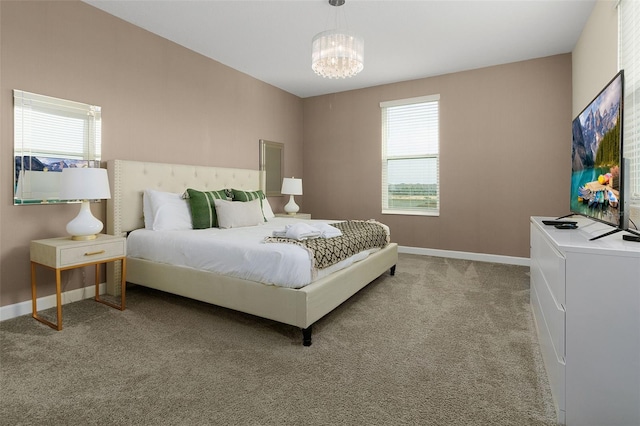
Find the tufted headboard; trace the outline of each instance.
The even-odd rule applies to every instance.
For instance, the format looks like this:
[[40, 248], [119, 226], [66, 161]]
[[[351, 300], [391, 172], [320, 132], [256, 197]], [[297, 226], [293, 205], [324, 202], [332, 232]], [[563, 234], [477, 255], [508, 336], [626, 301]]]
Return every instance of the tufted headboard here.
[[107, 233], [114, 235], [124, 235], [130, 231], [144, 227], [142, 196], [145, 189], [154, 189], [162, 191], [180, 193], [185, 191], [189, 187], [200, 190], [217, 190], [225, 188], [232, 188], [244, 190], [263, 190], [264, 172], [255, 170], [199, 166], [144, 162], [121, 160], [109, 160], [107, 164], [112, 195], [111, 199], [107, 201]]
[[[144, 227], [142, 197], [145, 189], [154, 189], [162, 191], [180, 193], [185, 191], [189, 187], [200, 190], [216, 190], [226, 188], [233, 188], [243, 190], [253, 190], [260, 189], [264, 190], [265, 172], [256, 170], [184, 165], [119, 160], [109, 160], [107, 164], [112, 198], [107, 201], [107, 223], [106, 232], [111, 235], [124, 236], [127, 232]], [[119, 282], [121, 271], [121, 265], [117, 262], [112, 262], [107, 265], [107, 293], [119, 296], [120, 291]]]

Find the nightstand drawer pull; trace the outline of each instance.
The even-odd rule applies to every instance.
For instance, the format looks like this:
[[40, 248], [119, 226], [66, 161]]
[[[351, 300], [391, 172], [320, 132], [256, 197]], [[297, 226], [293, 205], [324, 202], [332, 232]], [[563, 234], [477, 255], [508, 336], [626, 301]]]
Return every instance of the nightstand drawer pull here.
[[92, 256], [96, 255], [103, 254], [107, 251], [105, 250], [99, 250], [101, 251], [90, 252], [84, 253], [84, 256]]

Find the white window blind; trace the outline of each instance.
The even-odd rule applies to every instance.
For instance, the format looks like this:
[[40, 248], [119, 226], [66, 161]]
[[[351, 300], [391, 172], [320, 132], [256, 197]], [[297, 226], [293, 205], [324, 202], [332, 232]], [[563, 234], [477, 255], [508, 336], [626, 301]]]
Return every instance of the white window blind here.
[[101, 144], [101, 111], [99, 107], [22, 91], [14, 89], [14, 141], [16, 152], [21, 152], [23, 156], [29, 156], [83, 160], [100, 160]]
[[427, 96], [380, 103], [382, 114], [382, 214], [439, 215], [440, 202], [439, 181], [439, 95]]
[[640, 205], [640, 1], [635, 0], [622, 0], [619, 4], [619, 16], [620, 68], [624, 70], [624, 89], [623, 126], [624, 156], [630, 161], [629, 180], [630, 184], [629, 193], [631, 203]]

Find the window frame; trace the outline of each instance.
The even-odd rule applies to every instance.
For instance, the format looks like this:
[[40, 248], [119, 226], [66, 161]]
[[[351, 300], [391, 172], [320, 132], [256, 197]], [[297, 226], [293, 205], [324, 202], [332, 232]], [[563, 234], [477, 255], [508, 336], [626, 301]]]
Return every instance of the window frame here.
[[[424, 96], [380, 102], [381, 114], [381, 131], [382, 159], [381, 172], [382, 176], [381, 201], [381, 214], [432, 216], [439, 216], [441, 207], [440, 182], [440, 94], [433, 94]], [[388, 121], [387, 112], [389, 108], [409, 106], [420, 104], [430, 104], [431, 107], [435, 102], [436, 108], [436, 116], [434, 121], [428, 124], [435, 125], [435, 129], [429, 126], [429, 131], [435, 134], [435, 144], [436, 148], [435, 152], [428, 152], [428, 144], [431, 142], [425, 141], [425, 151], [419, 154], [399, 155], [390, 155], [387, 153], [388, 149]], [[389, 188], [388, 175], [389, 163], [393, 161], [412, 160], [432, 160], [436, 160], [435, 167], [436, 207], [412, 207], [408, 208], [392, 207], [389, 206]]]

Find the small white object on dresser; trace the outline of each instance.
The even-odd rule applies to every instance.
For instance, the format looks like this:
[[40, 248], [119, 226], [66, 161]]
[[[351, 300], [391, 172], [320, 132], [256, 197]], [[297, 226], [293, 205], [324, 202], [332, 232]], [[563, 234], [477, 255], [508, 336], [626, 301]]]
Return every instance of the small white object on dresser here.
[[542, 223], [543, 217], [531, 217], [531, 294], [530, 298], [542, 353], [556, 408], [558, 423], [570, 426], [594, 425], [621, 426], [640, 425], [640, 243], [622, 240], [622, 231], [593, 241], [589, 240], [613, 229], [608, 226], [587, 218], [573, 217], [567, 220], [577, 221], [578, 229], [559, 229]]
[[292, 214], [282, 213], [278, 213], [274, 215], [277, 217], [286, 217], [298, 219], [309, 220], [311, 219], [311, 214], [307, 213], [297, 213], [293, 215]]
[[[99, 302], [120, 310], [125, 310], [126, 262], [126, 238], [102, 234], [98, 234], [96, 239], [80, 241], [65, 237], [45, 239], [31, 241], [30, 246], [31, 274], [32, 300], [32, 317], [37, 320], [59, 331], [62, 327], [61, 280], [61, 271], [87, 266], [95, 265], [95, 300]], [[36, 265], [44, 266], [55, 271], [56, 283], [56, 294], [57, 322], [53, 323], [39, 316], [37, 310]], [[99, 265], [105, 263], [119, 261], [122, 265], [120, 305], [116, 305], [101, 299], [99, 293]]]

